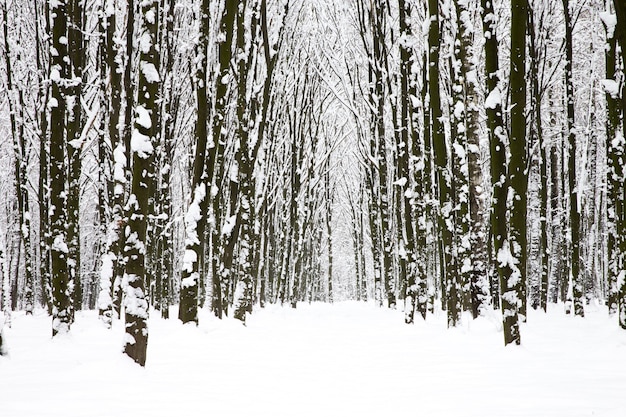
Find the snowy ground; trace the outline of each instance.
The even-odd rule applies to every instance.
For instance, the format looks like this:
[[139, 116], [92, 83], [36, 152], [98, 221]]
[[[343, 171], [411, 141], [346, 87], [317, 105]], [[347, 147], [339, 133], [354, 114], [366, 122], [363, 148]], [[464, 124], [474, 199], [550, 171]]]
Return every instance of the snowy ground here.
[[334, 305], [301, 305], [295, 310], [273, 306], [254, 312], [246, 328], [231, 320], [217, 321], [205, 313], [198, 328], [182, 325], [176, 320], [151, 319], [147, 366], [143, 370], [121, 354], [122, 327], [118, 322], [112, 332], [102, 328], [94, 312], [80, 313], [70, 335], [52, 341], [50, 337], [50, 319], [43, 314], [32, 317], [14, 314], [12, 328], [4, 330], [11, 356], [0, 358], [0, 417], [197, 416], [435, 416], [440, 417], [481, 416], [569, 416], [626, 417], [626, 332], [620, 330], [603, 308], [588, 308], [585, 320], [564, 315], [555, 305], [547, 316], [533, 311], [522, 329], [522, 346], [504, 348], [496, 314], [476, 321], [466, 320], [462, 328], [447, 330], [442, 313], [411, 326], [403, 325], [402, 312], [380, 309], [365, 303], [347, 302]]

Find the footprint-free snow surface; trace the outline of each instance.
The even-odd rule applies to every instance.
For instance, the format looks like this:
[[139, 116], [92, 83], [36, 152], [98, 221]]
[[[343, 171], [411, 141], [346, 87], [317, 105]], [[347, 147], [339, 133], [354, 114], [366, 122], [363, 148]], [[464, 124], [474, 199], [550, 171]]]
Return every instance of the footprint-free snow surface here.
[[121, 353], [123, 325], [117, 322], [112, 330], [103, 329], [94, 312], [80, 312], [70, 334], [51, 340], [51, 319], [41, 312], [30, 318], [15, 312], [11, 327], [4, 330], [9, 356], [0, 358], [0, 417], [92, 417], [289, 416], [373, 416], [460, 417], [465, 416], [524, 417], [626, 416], [626, 331], [620, 330], [615, 318], [609, 318], [604, 307], [588, 306], [586, 319], [565, 316], [560, 306], [551, 306], [548, 315], [533, 311], [522, 328], [522, 346], [505, 348], [497, 312], [473, 321], [465, 316], [462, 327], [447, 330], [444, 312], [405, 326], [402, 312], [379, 308], [367, 303], [346, 302], [333, 305], [301, 304], [296, 308], [272, 306], [254, 311], [245, 327], [230, 319], [220, 321], [203, 312], [199, 327], [182, 325], [176, 320], [150, 319], [148, 355], [145, 370], [137, 366]]

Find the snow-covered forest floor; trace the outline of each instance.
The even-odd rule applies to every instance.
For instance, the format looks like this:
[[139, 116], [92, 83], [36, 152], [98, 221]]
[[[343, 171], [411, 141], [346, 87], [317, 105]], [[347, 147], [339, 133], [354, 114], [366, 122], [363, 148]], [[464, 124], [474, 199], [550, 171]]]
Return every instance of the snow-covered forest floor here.
[[161, 320], [155, 313], [149, 322], [150, 339], [146, 367], [141, 369], [122, 353], [123, 325], [118, 321], [111, 332], [100, 325], [95, 312], [80, 312], [70, 334], [50, 339], [50, 319], [43, 311], [30, 318], [16, 312], [10, 329], [4, 328], [10, 357], [0, 357], [0, 417], [79, 416], [290, 416], [481, 416], [568, 416], [598, 416], [617, 417], [626, 415], [626, 335], [608, 315], [604, 307], [587, 306], [585, 319], [565, 315], [561, 307], [552, 305], [547, 315], [533, 311], [522, 328], [522, 345], [504, 347], [498, 313], [473, 321], [465, 316], [462, 327], [447, 330], [444, 312], [411, 326], [403, 324], [402, 312], [379, 308], [367, 303], [345, 302], [333, 304], [299, 305], [297, 309], [274, 306], [256, 310], [244, 328], [237, 320], [216, 320], [204, 311], [198, 327], [184, 326], [177, 320]]

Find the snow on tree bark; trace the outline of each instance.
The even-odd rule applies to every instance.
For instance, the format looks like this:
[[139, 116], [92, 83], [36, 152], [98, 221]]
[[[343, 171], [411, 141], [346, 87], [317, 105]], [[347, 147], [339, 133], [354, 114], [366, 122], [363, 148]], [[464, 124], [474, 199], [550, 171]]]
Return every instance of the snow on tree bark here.
[[51, 271], [53, 306], [53, 314], [52, 331], [53, 336], [69, 332], [71, 321], [71, 313], [72, 304], [68, 265], [68, 251], [66, 231], [67, 213], [66, 165], [65, 160], [66, 139], [65, 135], [66, 91], [69, 74], [69, 60], [67, 44], [67, 26], [68, 20], [66, 0], [50, 1], [50, 10], [52, 18], [51, 30], [50, 67], [51, 95], [48, 103], [50, 110], [50, 177], [54, 179], [50, 186], [50, 199], [49, 210], [51, 242]]
[[581, 192], [577, 189], [578, 180], [577, 175], [577, 137], [575, 125], [574, 90], [572, 71], [573, 49], [573, 34], [574, 24], [572, 20], [569, 0], [563, 0], [565, 24], [565, 73], [567, 120], [566, 124], [569, 149], [568, 168], [568, 178], [570, 205], [570, 227], [572, 251], [571, 266], [571, 275], [573, 292], [574, 310], [575, 315], [584, 316], [583, 283], [584, 276], [580, 271], [580, 220], [581, 200], [579, 196]]
[[509, 181], [509, 191], [512, 196], [512, 202], [510, 224], [510, 235], [511, 253], [519, 271], [519, 278], [513, 281], [514, 290], [517, 295], [518, 311], [523, 321], [526, 314], [526, 289], [527, 237], [527, 192], [528, 186], [526, 124], [526, 75], [525, 71], [526, 59], [526, 32], [528, 7], [527, 0], [511, 0], [511, 49], [510, 72], [510, 95], [511, 99], [510, 122], [510, 159], [508, 171]]
[[485, 229], [484, 204], [482, 177], [482, 162], [480, 145], [481, 129], [479, 102], [480, 88], [475, 54], [474, 39], [474, 23], [472, 19], [477, 4], [472, 0], [461, 0], [456, 2], [458, 24], [461, 67], [461, 71], [465, 95], [463, 104], [465, 128], [468, 173], [469, 225], [469, 239], [461, 241], [461, 245], [468, 245], [467, 249], [470, 253], [469, 278], [469, 287], [471, 312], [474, 318], [478, 317], [488, 306], [487, 252], [487, 234]]
[[[607, 217], [608, 284], [608, 302], [609, 314], [614, 314], [618, 312], [618, 304], [619, 288], [617, 284], [620, 273], [623, 268], [623, 255], [620, 251], [620, 242], [623, 238], [623, 230], [619, 230], [618, 227], [623, 227], [623, 200], [620, 198], [623, 192], [623, 167], [620, 161], [623, 157], [624, 145], [623, 137], [619, 133], [619, 121], [620, 117], [618, 92], [605, 87], [607, 104], [606, 136], [607, 148]], [[616, 36], [615, 32], [616, 26], [616, 15], [607, 10], [600, 14], [606, 30], [605, 64], [606, 68], [606, 80], [615, 82], [617, 65]]]
[[[205, 168], [207, 175], [207, 184], [212, 184], [214, 177], [221, 180], [224, 169], [223, 164], [223, 156], [224, 148], [228, 140], [225, 126], [228, 113], [228, 89], [231, 77], [231, 61], [233, 57], [233, 41], [235, 29], [235, 20], [238, 7], [236, 1], [230, 0], [225, 0], [224, 10], [221, 17], [218, 53], [219, 57], [219, 70], [216, 77], [214, 113], [212, 123], [212, 142], [208, 144], [208, 156], [205, 161]], [[222, 200], [223, 188], [221, 182], [211, 191], [212, 205], [211, 233], [212, 257], [212, 309], [215, 315], [221, 318], [227, 307], [223, 294], [219, 255], [222, 245], [218, 226], [223, 216], [222, 209]]]
[[80, 217], [81, 167], [81, 154], [85, 138], [82, 134], [84, 119], [83, 105], [81, 106], [83, 78], [83, 69], [85, 58], [85, 45], [83, 39], [84, 26], [83, 21], [84, 14], [83, 5], [83, 0], [68, 0], [69, 25], [67, 37], [69, 58], [71, 63], [66, 95], [67, 107], [67, 139], [68, 177], [67, 219], [68, 223], [67, 229], [69, 279], [73, 302], [72, 309], [72, 321], [74, 317], [74, 311], [82, 308], [82, 291], [80, 271], [80, 236], [79, 221]]
[[[197, 113], [195, 136], [195, 150], [192, 179], [192, 196], [191, 203], [185, 216], [185, 251], [181, 281], [179, 318], [183, 323], [192, 322], [198, 323], [197, 311], [198, 305], [198, 288], [200, 268], [204, 254], [204, 246], [202, 242], [204, 238], [209, 197], [207, 190], [207, 184], [211, 185], [213, 167], [205, 167], [208, 135], [207, 126], [209, 115], [207, 89], [207, 63], [209, 27], [209, 0], [202, 0], [200, 7], [200, 21], [196, 51], [196, 66], [194, 75], [196, 87]], [[209, 172], [204, 171], [208, 168]]]
[[[13, 73], [12, 62], [22, 63], [22, 48], [19, 37], [11, 49], [8, 31], [9, 26], [8, 9], [7, 3], [5, 1], [2, 6], [3, 19], [4, 51], [6, 70], [6, 84], [8, 98], [9, 116], [13, 145], [15, 169], [14, 185], [17, 198], [20, 236], [24, 251], [25, 292], [26, 314], [32, 314], [34, 306], [34, 282], [31, 241], [31, 220], [27, 172], [28, 161], [24, 123], [24, 93], [21, 87], [13, 82]], [[12, 54], [13, 49], [18, 51]]]
[[[622, 177], [618, 177], [618, 167], [624, 169], [622, 160], [625, 154], [626, 141], [624, 138], [626, 134], [626, 93], [622, 86], [622, 135], [617, 137], [612, 141], [610, 150], [617, 154], [610, 163], [612, 170], [608, 171], [612, 174], [612, 180], [616, 182], [613, 186], [619, 190], [615, 193], [616, 198], [614, 201], [616, 213], [615, 212], [616, 224], [615, 229], [618, 234], [618, 242], [617, 246], [620, 272], [615, 279], [615, 286], [618, 292], [619, 325], [626, 330], [626, 274], [625, 270], [626, 238], [623, 237], [626, 232], [626, 221], [624, 213], [626, 210], [626, 188], [624, 185], [624, 174], [622, 170]], [[621, 48], [622, 68], [626, 68], [626, 4], [622, 1], [618, 0], [614, 0], [616, 16], [616, 27], [615, 34]]]
[[496, 28], [496, 17], [494, 13], [493, 4], [490, 0], [482, 0], [482, 12], [483, 28], [485, 36], [485, 62], [486, 84], [488, 95], [485, 105], [488, 122], [491, 158], [491, 175], [493, 190], [491, 225], [494, 250], [496, 255], [494, 259], [500, 280], [501, 304], [505, 345], [512, 343], [521, 344], [518, 320], [518, 299], [515, 285], [520, 276], [516, 261], [510, 256], [511, 252], [508, 233], [507, 210], [507, 198], [509, 183], [506, 160], [506, 129], [503, 121], [500, 73], [498, 58], [498, 42]]
[[127, 259], [123, 284], [125, 297], [124, 301], [126, 328], [126, 334], [124, 352], [141, 366], [145, 366], [148, 335], [147, 321], [148, 317], [148, 302], [145, 290], [146, 270], [146, 236], [150, 194], [153, 190], [155, 149], [158, 144], [158, 133], [156, 129], [158, 121], [160, 81], [159, 69], [159, 53], [156, 47], [158, 28], [158, 0], [146, 0], [141, 3], [141, 22], [138, 33], [139, 61], [139, 76], [137, 101], [134, 108], [135, 118], [130, 146], [133, 162], [131, 192], [126, 207], [128, 222], [125, 233], [125, 255]]

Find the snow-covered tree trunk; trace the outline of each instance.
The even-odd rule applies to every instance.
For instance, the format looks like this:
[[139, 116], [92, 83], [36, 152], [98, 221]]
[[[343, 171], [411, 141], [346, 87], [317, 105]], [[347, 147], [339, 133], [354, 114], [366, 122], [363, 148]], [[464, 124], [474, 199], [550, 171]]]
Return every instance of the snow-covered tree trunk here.
[[577, 134], [575, 126], [574, 90], [572, 69], [573, 51], [573, 24], [569, 0], [563, 0], [565, 27], [565, 74], [567, 121], [566, 125], [569, 149], [568, 168], [568, 178], [570, 205], [570, 210], [569, 214], [572, 251], [571, 266], [571, 275], [573, 292], [574, 310], [575, 315], [584, 316], [583, 283], [584, 275], [580, 273], [580, 213], [581, 193], [577, 188]]
[[[482, 162], [480, 145], [481, 127], [479, 102], [480, 92], [475, 53], [474, 24], [472, 17], [476, 9], [477, 3], [473, 0], [458, 0], [456, 4], [457, 12], [461, 66], [461, 71], [465, 95], [463, 104], [465, 128], [468, 175], [469, 222], [470, 230], [469, 239], [461, 241], [461, 246], [466, 245], [470, 255], [469, 290], [471, 297], [470, 303], [472, 315], [475, 319], [488, 306], [487, 251], [487, 236], [485, 225], [485, 221], [482, 173]], [[466, 265], [460, 266], [463, 270]]]
[[606, 32], [606, 47], [605, 54], [606, 78], [604, 85], [606, 93], [607, 107], [606, 134], [608, 160], [607, 161], [607, 205], [608, 217], [607, 221], [608, 279], [608, 306], [610, 315], [618, 312], [618, 297], [619, 293], [618, 282], [620, 274], [623, 268], [623, 255], [620, 251], [620, 243], [623, 231], [618, 231], [617, 227], [622, 224], [621, 220], [623, 213], [623, 201], [620, 197], [623, 189], [623, 167], [619, 160], [623, 157], [624, 140], [619, 131], [619, 86], [616, 79], [617, 60], [616, 55], [616, 15], [611, 13], [610, 9], [601, 14]]
[[372, 92], [375, 106], [374, 122], [375, 126], [375, 136], [377, 143], [376, 155], [378, 178], [379, 205], [381, 222], [382, 252], [383, 263], [382, 268], [382, 275], [388, 306], [394, 309], [396, 304], [396, 294], [393, 263], [393, 248], [394, 234], [392, 222], [392, 212], [391, 193], [388, 187], [389, 174], [388, 169], [385, 119], [386, 87], [387, 80], [386, 61], [387, 57], [386, 40], [387, 15], [386, 4], [383, 0], [376, 0], [373, 5], [372, 16], [374, 70], [375, 78]]
[[50, 68], [51, 96], [49, 101], [50, 115], [50, 177], [54, 179], [50, 185], [50, 202], [49, 209], [51, 244], [51, 272], [53, 303], [53, 315], [52, 332], [53, 336], [69, 332], [71, 321], [71, 313], [72, 304], [68, 265], [68, 251], [66, 226], [67, 222], [66, 155], [66, 128], [65, 124], [66, 108], [66, 90], [69, 74], [69, 60], [67, 42], [67, 26], [68, 20], [66, 0], [50, 1], [50, 10], [52, 22], [51, 29]]
[[433, 151], [438, 189], [439, 189], [438, 225], [441, 236], [441, 255], [442, 259], [441, 270], [444, 283], [441, 287], [446, 291], [442, 296], [442, 301], [447, 307], [448, 313], [448, 326], [455, 326], [459, 317], [460, 311], [450, 310], [450, 305], [456, 306], [460, 295], [456, 291], [457, 271], [453, 249], [454, 227], [452, 194], [452, 174], [450, 166], [450, 157], [445, 135], [442, 119], [442, 106], [440, 88], [439, 56], [440, 52], [439, 4], [437, 0], [429, 0], [429, 10], [430, 22], [428, 39], [429, 43], [429, 75], [430, 119], [432, 123], [432, 137]]
[[525, 315], [526, 295], [527, 231], [527, 191], [528, 187], [526, 125], [526, 33], [528, 8], [527, 0], [511, 0], [511, 48], [510, 71], [510, 94], [511, 100], [510, 123], [510, 133], [509, 140], [511, 153], [508, 172], [509, 180], [509, 191], [512, 196], [512, 202], [510, 222], [510, 232], [512, 261], [516, 263], [520, 275], [509, 279], [517, 294], [518, 311], [524, 320]]
[[[410, 62], [408, 97], [410, 101], [410, 112], [408, 116], [410, 119], [411, 155], [409, 159], [409, 170], [412, 180], [412, 192], [405, 195], [405, 211], [413, 211], [411, 230], [407, 224], [407, 236], [412, 235], [415, 241], [406, 247], [413, 252], [413, 272], [415, 276], [416, 292], [416, 309], [425, 320], [428, 306], [428, 282], [427, 259], [429, 253], [427, 237], [429, 233], [429, 208], [432, 190], [430, 144], [430, 127], [425, 130], [420, 141], [420, 130], [418, 100], [419, 93], [418, 88], [416, 55], [412, 53], [413, 57]], [[423, 116], [425, 122], [429, 113], [425, 109]], [[427, 69], [424, 68], [424, 80], [428, 79]], [[427, 91], [427, 80], [422, 88]], [[424, 109], [428, 108], [425, 100], [423, 100]], [[407, 16], [411, 15], [411, 7], [407, 11]]]
[[453, 255], [454, 262], [451, 274], [447, 274], [447, 285], [448, 301], [447, 305], [448, 317], [448, 324], [454, 326], [460, 323], [462, 311], [469, 309], [469, 274], [471, 270], [471, 262], [469, 250], [469, 183], [467, 157], [467, 130], [465, 124], [465, 102], [463, 81], [460, 31], [457, 27], [453, 50], [453, 55], [450, 60], [451, 84], [451, 96], [448, 101], [451, 106], [449, 111], [450, 117], [451, 145], [451, 166], [452, 184], [450, 192], [451, 211], [448, 215], [453, 226], [453, 238], [450, 250]]
[[38, 182], [39, 222], [39, 249], [40, 253], [39, 264], [40, 283], [42, 288], [42, 294], [49, 314], [52, 313], [51, 267], [49, 231], [50, 224], [49, 219], [49, 148], [48, 125], [48, 102], [50, 95], [50, 90], [43, 81], [48, 78], [49, 68], [49, 63], [47, 47], [47, 38], [50, 32], [50, 21], [48, 13], [48, 3], [44, 2], [40, 5], [35, 5], [34, 11], [35, 21], [43, 23], [35, 25], [35, 37], [36, 65], [39, 85], [38, 94], [37, 123], [36, 130], [39, 141], [39, 178]]
[[[206, 167], [206, 153], [207, 149], [209, 108], [210, 104], [207, 94], [207, 77], [209, 22], [209, 0], [203, 0], [200, 5], [200, 22], [196, 47], [196, 60], [195, 75], [197, 115], [195, 133], [195, 150], [192, 179], [192, 197], [190, 205], [185, 216], [185, 250], [181, 282], [180, 297], [179, 318], [183, 323], [192, 322], [198, 323], [197, 311], [198, 305], [198, 284], [200, 280], [200, 268], [204, 254], [204, 247], [202, 243], [204, 239], [209, 196], [207, 192], [210, 188], [213, 167]], [[211, 171], [206, 172], [207, 168]]]
[[207, 184], [212, 184], [214, 178], [219, 180], [211, 194], [212, 202], [211, 236], [212, 262], [213, 275], [212, 280], [212, 309], [215, 315], [221, 318], [227, 304], [223, 294], [221, 272], [219, 262], [219, 255], [222, 245], [219, 225], [223, 217], [222, 208], [223, 185], [221, 183], [224, 170], [223, 163], [223, 156], [224, 148], [228, 140], [226, 125], [226, 120], [228, 113], [228, 88], [232, 77], [231, 64], [233, 57], [233, 43], [236, 14], [238, 7], [238, 2], [233, 0], [225, 0], [225, 6], [221, 17], [218, 53], [219, 59], [219, 71], [216, 78], [214, 113], [212, 123], [212, 142], [208, 144], [208, 156], [205, 162], [205, 168], [207, 175]]
[[[413, 189], [422, 186], [422, 169], [417, 170], [414, 165], [413, 169], [417, 178], [411, 182], [409, 169], [410, 165], [409, 151], [417, 151], [421, 154], [419, 143], [411, 146], [409, 142], [409, 136], [414, 141], [419, 139], [418, 135], [413, 135], [413, 114], [415, 109], [410, 100], [417, 100], [417, 97], [411, 97], [409, 91], [415, 83], [412, 67], [413, 62], [410, 42], [414, 41], [411, 26], [411, 5], [403, 0], [398, 0], [400, 40], [399, 46], [400, 50], [400, 113], [398, 142], [396, 143], [397, 165], [397, 179], [395, 183], [398, 188], [398, 203], [395, 209], [398, 213], [399, 254], [406, 264], [405, 281], [403, 285], [405, 289], [405, 323], [413, 323], [416, 304], [419, 297], [419, 289], [417, 283], [417, 257], [421, 258], [423, 247], [416, 249], [414, 229], [414, 214], [422, 214], [413, 209], [419, 204], [416, 199], [423, 199], [423, 194], [416, 192], [413, 196]], [[417, 159], [417, 154], [412, 156]], [[418, 255], [417, 250], [421, 250]]]
[[507, 211], [507, 198], [509, 182], [507, 172], [506, 145], [507, 139], [502, 110], [502, 86], [500, 80], [500, 71], [498, 59], [498, 42], [496, 29], [497, 23], [492, 1], [488, 0], [482, 0], [482, 12], [483, 28], [485, 36], [485, 56], [486, 90], [488, 94], [485, 105], [488, 122], [491, 158], [491, 174], [493, 190], [491, 225], [496, 265], [500, 281], [501, 303], [505, 345], [511, 343], [520, 344], [520, 337], [518, 319], [518, 296], [515, 286], [515, 281], [520, 279], [517, 264], [511, 255], [511, 250], [508, 232]]
[[6, 84], [8, 100], [10, 127], [13, 144], [15, 172], [14, 182], [17, 199], [19, 225], [21, 241], [24, 248], [25, 308], [27, 314], [32, 314], [34, 306], [34, 282], [31, 240], [31, 220], [27, 171], [28, 162], [24, 124], [24, 93], [20, 87], [14, 83], [12, 62], [21, 63], [22, 59], [22, 46], [18, 37], [14, 46], [17, 51], [15, 55], [9, 41], [9, 36], [8, 32], [9, 24], [7, 3], [5, 1], [2, 6], [3, 19], [4, 51], [6, 70]]
[[67, 38], [68, 44], [68, 52], [70, 59], [70, 76], [67, 87], [67, 145], [68, 167], [67, 230], [69, 278], [73, 301], [72, 320], [74, 315], [74, 311], [82, 308], [82, 290], [80, 272], [80, 234], [79, 221], [80, 217], [81, 169], [81, 157], [84, 140], [82, 133], [84, 119], [81, 102], [82, 94], [84, 57], [86, 53], [83, 38], [84, 25], [83, 20], [83, 0], [68, 0], [69, 25]]
[[[332, 211], [334, 196], [331, 189], [330, 176], [330, 170], [327, 166], [324, 176], [324, 206], [326, 214], [324, 220], [326, 228], [328, 259], [327, 301], [331, 303], [334, 301], [333, 292], [333, 244], [332, 221]], [[355, 267], [357, 275], [357, 282], [359, 282], [359, 270], [358, 259], [355, 262]], [[327, 142], [327, 149], [330, 150], [330, 144]], [[353, 228], [353, 236], [357, 229]], [[356, 298], [360, 298], [358, 294]], [[358, 284], [357, 286], [357, 292], [358, 290]]]
[[[6, 343], [4, 336], [4, 326], [11, 327], [11, 313], [9, 297], [10, 297], [10, 292], [7, 278], [5, 263], [4, 252], [2, 247], [0, 247], [0, 289], [2, 293], [2, 297], [0, 300], [0, 356], [6, 355], [7, 352]], [[4, 247], [4, 242], [2, 242], [2, 243]]]
[[[529, 74], [531, 83], [530, 94], [531, 108], [529, 114], [531, 119], [530, 126], [531, 143], [536, 143], [539, 150], [540, 177], [539, 206], [540, 235], [539, 239], [540, 275], [538, 285], [533, 303], [535, 308], [539, 306], [545, 311], [547, 310], [549, 275], [550, 248], [548, 244], [548, 163], [547, 150], [549, 145], [544, 136], [542, 98], [544, 94], [540, 87], [540, 57], [547, 49], [545, 42], [545, 33], [544, 20], [545, 11], [533, 8], [529, 11], [528, 34], [529, 43], [528, 48], [530, 69]], [[535, 15], [539, 16], [539, 22], [536, 21]]]
[[0, 301], [1, 306], [0, 310], [3, 316], [3, 324], [11, 328], [11, 293], [9, 273], [9, 266], [5, 257], [3, 247], [5, 247], [5, 242], [2, 240], [0, 250], [0, 288], [2, 291], [2, 297]]
[[[251, 276], [254, 259], [254, 222], [255, 217], [254, 206], [255, 192], [253, 172], [255, 163], [254, 153], [254, 146], [260, 138], [255, 138], [256, 111], [258, 107], [247, 104], [252, 93], [249, 86], [255, 83], [255, 56], [258, 52], [258, 27], [260, 15], [260, 10], [256, 7], [257, 3], [253, 1], [251, 21], [248, 26], [246, 15], [246, 9], [247, 1], [240, 2], [237, 20], [237, 64], [238, 70], [237, 87], [237, 109], [239, 148], [237, 152], [239, 192], [238, 198], [237, 221], [239, 225], [237, 235], [231, 236], [231, 239], [237, 239], [239, 248], [236, 262], [237, 278], [235, 292], [233, 296], [233, 316], [245, 323], [246, 313], [252, 309], [253, 285], [255, 277]], [[247, 79], [252, 73], [252, 80]]]
[[[98, 302], [99, 313], [106, 326], [110, 328], [113, 318], [115, 293], [121, 284], [123, 270], [124, 212], [124, 200], [126, 196], [126, 171], [128, 164], [128, 149], [120, 131], [119, 125], [122, 114], [122, 85], [123, 59], [116, 39], [118, 35], [116, 28], [116, 9], [114, 0], [104, 0], [102, 17], [105, 33], [104, 58], [109, 78], [109, 91], [102, 105], [107, 107], [107, 134], [111, 151], [109, 155], [111, 169], [109, 181], [110, 193], [110, 219], [106, 232], [105, 245], [101, 261], [100, 278], [100, 290]], [[117, 313], [119, 318], [119, 309]]]
[[156, 47], [158, 30], [158, 0], [146, 0], [141, 3], [141, 24], [138, 31], [139, 47], [139, 76], [137, 100], [134, 109], [134, 124], [130, 147], [132, 158], [132, 178], [131, 191], [126, 207], [128, 215], [128, 224], [126, 229], [125, 256], [127, 260], [124, 276], [124, 302], [126, 326], [125, 353], [141, 366], [145, 366], [148, 335], [147, 323], [148, 315], [148, 302], [145, 291], [146, 269], [146, 236], [150, 194], [153, 190], [155, 149], [158, 145], [158, 134], [156, 130], [160, 109], [159, 105], [160, 77], [158, 70], [160, 62], [159, 53]]
[[176, 117], [180, 109], [180, 99], [177, 94], [176, 83], [177, 77], [174, 69], [177, 47], [176, 29], [174, 24], [175, 18], [175, 0], [168, 0], [164, 15], [164, 23], [161, 36], [161, 47], [165, 61], [163, 66], [164, 78], [161, 87], [161, 95], [163, 103], [161, 115], [162, 135], [158, 155], [159, 163], [158, 167], [159, 177], [158, 193], [156, 204], [159, 210], [155, 220], [158, 222], [156, 255], [155, 260], [155, 308], [161, 312], [162, 318], [169, 318], [170, 296], [170, 287], [173, 280], [174, 239], [172, 211], [173, 209], [171, 184], [173, 157], [175, 142]]
[[[624, 137], [626, 134], [626, 93], [622, 85], [622, 133], [618, 139], [618, 134], [613, 142], [615, 145], [608, 149], [617, 154], [610, 163], [612, 178], [615, 182], [613, 186], [616, 190], [614, 203], [616, 208], [615, 209], [616, 224], [615, 229], [619, 237], [618, 250], [619, 267], [620, 271], [617, 277], [615, 285], [618, 291], [619, 325], [626, 330], [626, 272], [624, 271], [626, 262], [624, 257], [626, 253], [626, 238], [623, 237], [626, 232], [626, 221], [625, 217], [626, 207], [626, 187], [624, 184], [624, 177], [623, 166], [621, 166], [622, 171], [620, 177], [618, 168], [623, 162], [621, 160], [625, 154], [626, 141]], [[622, 68], [626, 68], [626, 4], [622, 1], [618, 0], [614, 0], [616, 19], [615, 34], [621, 48]]]

